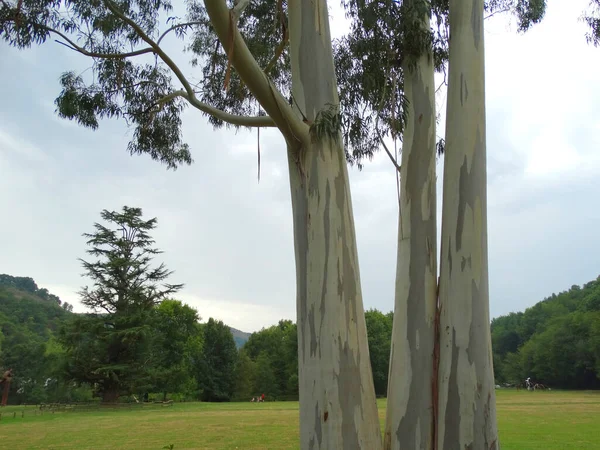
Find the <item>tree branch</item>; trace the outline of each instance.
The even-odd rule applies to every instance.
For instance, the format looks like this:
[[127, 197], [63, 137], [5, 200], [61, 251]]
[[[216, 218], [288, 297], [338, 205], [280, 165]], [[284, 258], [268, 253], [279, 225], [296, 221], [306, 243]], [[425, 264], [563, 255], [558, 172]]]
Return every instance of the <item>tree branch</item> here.
[[384, 149], [397, 171], [400, 172], [401, 168], [402, 167], [398, 164], [396, 159], [392, 154], [385, 143], [382, 137], [378, 128], [377, 126], [376, 128], [376, 132], [381, 143]]
[[234, 115], [226, 112], [200, 101], [195, 98], [191, 100], [188, 94], [185, 90], [179, 90], [171, 93], [160, 99], [156, 104], [163, 104], [177, 97], [181, 97], [186, 99], [198, 109], [205, 113], [223, 121], [237, 126], [256, 127], [275, 127], [276, 125], [272, 118], [268, 116], [248, 116]]
[[376, 113], [375, 128], [378, 138], [384, 149], [398, 173], [401, 171], [401, 167], [388, 148], [383, 139], [379, 130], [378, 125], [380, 115], [384, 105], [384, 101], [386, 97], [386, 91], [387, 85], [385, 81], [389, 78], [389, 69], [386, 78], [385, 76], [384, 85], [382, 91], [382, 96], [380, 102], [379, 107]]
[[494, 11], [486, 16], [484, 16], [484, 20], [485, 20], [492, 17], [497, 14], [502, 13], [508, 12], [510, 11], [510, 7], [505, 7], [498, 10]]
[[232, 12], [237, 25], [237, 21], [240, 17], [243, 12], [249, 4], [251, 0], [235, 0], [234, 3], [234, 7], [232, 8]]
[[274, 67], [278, 60], [281, 56], [289, 39], [289, 33], [286, 28], [284, 36], [282, 40], [276, 49], [274, 55], [267, 65], [264, 70], [265, 74], [268, 74], [270, 70]]
[[[303, 143], [309, 139], [309, 127], [298, 118], [289, 104], [281, 93], [262, 70], [248, 48], [236, 25], [232, 23], [231, 14], [224, 0], [204, 0], [205, 6], [214, 29], [225, 51], [231, 48], [231, 62], [242, 80], [267, 113], [273, 120], [289, 143]], [[234, 36], [232, 43], [230, 35]]]
[[187, 22], [174, 25], [168, 29], [163, 32], [156, 42], [157, 45], [160, 45], [160, 43], [167, 34], [179, 28], [187, 27], [195, 25], [200, 25], [204, 23], [200, 21], [190, 21], [192, 22]]
[[220, 110], [198, 100], [191, 85], [181, 70], [175, 63], [162, 49], [158, 44], [151, 39], [137, 23], [121, 12], [111, 0], [103, 0], [105, 4], [110, 11], [133, 29], [152, 49], [173, 72], [184, 87], [184, 91], [177, 91], [179, 96], [186, 98], [191, 105], [204, 112], [226, 122], [234, 125], [247, 126], [258, 126], [269, 127], [276, 126], [276, 122], [268, 116], [264, 116], [252, 117], [233, 115]]
[[150, 47], [126, 53], [109, 53], [91, 52], [82, 47], [81, 47], [74, 43], [71, 39], [61, 32], [57, 30], [42, 24], [35, 24], [33, 25], [44, 29], [59, 36], [66, 41], [66, 43], [58, 40], [54, 40], [58, 43], [68, 48], [86, 56], [91, 57], [107, 59], [119, 59], [137, 56], [148, 53], [154, 52], [154, 50]]

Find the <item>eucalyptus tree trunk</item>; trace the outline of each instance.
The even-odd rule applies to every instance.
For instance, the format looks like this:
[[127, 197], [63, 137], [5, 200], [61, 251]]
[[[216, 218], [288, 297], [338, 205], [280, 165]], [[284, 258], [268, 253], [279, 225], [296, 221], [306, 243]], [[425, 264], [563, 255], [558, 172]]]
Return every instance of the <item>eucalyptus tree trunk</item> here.
[[[406, 127], [404, 132], [401, 165], [401, 181], [395, 304], [388, 385], [388, 397], [384, 444], [384, 449], [431, 449], [434, 429], [432, 382], [434, 378], [433, 361], [435, 330], [434, 324], [437, 300], [437, 279], [435, 146], [436, 142], [434, 70], [431, 53], [421, 56], [414, 67], [404, 66], [404, 91], [409, 107]], [[429, 30], [429, 18], [425, 15], [422, 26]]]
[[489, 315], [487, 226], [485, 89], [484, 68], [483, 1], [450, 0], [450, 26], [449, 69], [442, 223], [440, 290], [440, 345], [438, 438], [438, 449], [499, 449], [496, 422], [495, 397]]
[[[290, 51], [294, 105], [307, 122], [313, 125], [309, 139], [304, 139], [301, 148], [289, 147], [288, 155], [294, 226], [297, 284], [297, 306], [300, 412], [300, 449], [363, 449], [376, 450], [381, 448], [381, 434], [369, 355], [348, 174], [340, 130], [335, 120], [335, 112], [339, 113], [337, 86], [333, 62], [327, 5], [326, 0], [290, 0], [288, 4], [290, 39]], [[324, 111], [334, 111], [333, 116], [328, 116]]]

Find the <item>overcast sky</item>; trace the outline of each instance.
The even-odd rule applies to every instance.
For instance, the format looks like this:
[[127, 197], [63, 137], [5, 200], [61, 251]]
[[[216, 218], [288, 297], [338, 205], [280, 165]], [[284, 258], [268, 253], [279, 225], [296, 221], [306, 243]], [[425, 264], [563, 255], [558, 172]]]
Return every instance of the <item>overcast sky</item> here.
[[[58, 76], [65, 70], [86, 68], [89, 61], [52, 42], [21, 52], [0, 43], [0, 235], [0, 273], [29, 277], [81, 310], [76, 293], [86, 282], [77, 258], [86, 256], [82, 232], [90, 232], [102, 209], [116, 210], [125, 205], [142, 207], [146, 217], [158, 217], [158, 227], [154, 234], [163, 260], [174, 273], [171, 281], [186, 283], [179, 298], [196, 307], [203, 318], [214, 317], [244, 331], [255, 331], [285, 318], [295, 319], [295, 277], [290, 197], [284, 142], [275, 130], [261, 133], [261, 182], [257, 183], [256, 132], [214, 131], [198, 111], [187, 109], [184, 118], [184, 137], [191, 146], [195, 163], [172, 172], [147, 157], [127, 154], [128, 131], [122, 123], [106, 120], [95, 132], [56, 117], [53, 102], [59, 92]], [[551, 294], [594, 279], [600, 274], [600, 243], [598, 236], [600, 185], [600, 89], [596, 80], [600, 71], [600, 51], [585, 43], [586, 26], [578, 20], [588, 0], [550, 0], [546, 20], [525, 35], [517, 35], [507, 18], [486, 20], [486, 62], [490, 293], [492, 317], [527, 308]], [[365, 308], [376, 308], [386, 312], [393, 309], [398, 214], [394, 170], [381, 154], [361, 170], [350, 169]], [[345, 32], [345, 23], [334, 1], [332, 24], [336, 36]], [[442, 168], [439, 164], [438, 190], [440, 194]], [[179, 55], [182, 62], [190, 55]]]

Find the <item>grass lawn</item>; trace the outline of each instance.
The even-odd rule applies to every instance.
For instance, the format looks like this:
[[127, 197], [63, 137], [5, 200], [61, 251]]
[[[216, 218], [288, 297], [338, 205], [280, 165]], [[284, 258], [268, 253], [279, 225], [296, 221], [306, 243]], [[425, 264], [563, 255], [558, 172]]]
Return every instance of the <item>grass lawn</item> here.
[[[49, 449], [160, 449], [174, 443], [174, 450], [191, 449], [298, 449], [298, 404], [293, 402], [241, 403], [217, 404], [197, 403], [177, 404], [172, 407], [150, 408], [134, 410], [76, 412], [58, 412], [54, 414], [35, 415], [32, 407], [26, 408], [22, 419], [23, 407], [8, 407], [0, 409], [0, 447], [4, 450]], [[541, 450], [600, 449], [600, 392], [535, 392], [498, 390], [497, 403], [500, 443], [503, 450]], [[383, 425], [386, 401], [379, 402], [379, 415]], [[14, 410], [18, 414], [13, 418]]]

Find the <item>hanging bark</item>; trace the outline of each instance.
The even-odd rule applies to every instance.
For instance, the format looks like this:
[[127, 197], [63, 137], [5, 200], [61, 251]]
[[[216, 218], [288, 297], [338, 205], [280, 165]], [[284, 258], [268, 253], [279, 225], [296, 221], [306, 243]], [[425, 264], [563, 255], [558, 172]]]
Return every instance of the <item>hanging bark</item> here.
[[450, 0], [450, 40], [448, 92], [442, 221], [440, 292], [440, 340], [438, 442], [438, 449], [498, 449], [498, 445], [489, 315], [487, 227], [485, 91], [484, 72], [483, 0], [468, 1]]
[[[437, 282], [435, 146], [436, 142], [434, 69], [431, 54], [424, 54], [418, 60], [415, 67], [404, 66], [404, 90], [409, 106], [406, 127], [404, 131], [401, 165], [401, 182], [395, 303], [388, 387], [388, 397], [384, 444], [384, 449], [431, 449], [433, 434], [432, 393], [434, 334], [434, 323], [437, 299]], [[429, 30], [429, 18], [425, 15], [422, 26]]]
[[348, 174], [340, 130], [335, 119], [339, 104], [332, 52], [326, 0], [312, 1], [289, 0], [290, 55], [292, 70], [292, 89], [296, 107], [312, 128], [312, 133], [299, 150], [290, 145], [288, 154], [294, 225], [297, 284], [297, 307], [299, 362], [300, 425], [300, 449], [381, 449], [381, 435], [369, 355]]

